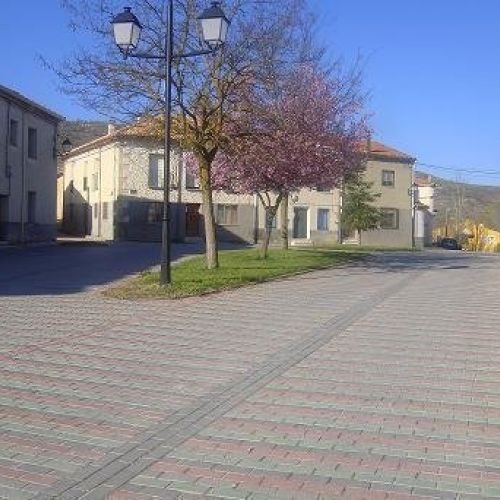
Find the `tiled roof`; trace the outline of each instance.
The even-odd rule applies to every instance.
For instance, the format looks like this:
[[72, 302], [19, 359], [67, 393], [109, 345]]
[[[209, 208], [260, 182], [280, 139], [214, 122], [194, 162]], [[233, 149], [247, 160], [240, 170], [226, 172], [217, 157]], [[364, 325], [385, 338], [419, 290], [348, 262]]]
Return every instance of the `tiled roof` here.
[[73, 149], [65, 158], [68, 158], [117, 141], [128, 138], [143, 138], [162, 139], [163, 135], [163, 117], [153, 117], [139, 119], [134, 123], [128, 126], [121, 128]]
[[[132, 138], [152, 138], [160, 140], [163, 136], [163, 117], [147, 117], [139, 119], [131, 125], [122, 128], [112, 133], [73, 149], [66, 157], [70, 157], [81, 153], [116, 141], [121, 139]], [[391, 161], [406, 163], [415, 163], [415, 158], [388, 146], [376, 141], [366, 141], [362, 146], [363, 150], [369, 153], [370, 158], [377, 159], [385, 159]]]
[[407, 154], [386, 145], [377, 141], [365, 142], [365, 150], [369, 153], [370, 157], [378, 159], [385, 159], [393, 161], [397, 161], [405, 163], [415, 163], [415, 158]]

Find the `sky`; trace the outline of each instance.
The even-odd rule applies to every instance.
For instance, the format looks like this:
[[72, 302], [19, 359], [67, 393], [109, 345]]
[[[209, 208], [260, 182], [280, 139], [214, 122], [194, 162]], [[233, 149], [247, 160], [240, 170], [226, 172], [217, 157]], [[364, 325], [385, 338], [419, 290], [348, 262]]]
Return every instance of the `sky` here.
[[[328, 58], [342, 57], [349, 65], [360, 55], [363, 59], [365, 87], [370, 95], [368, 106], [375, 138], [418, 159], [418, 168], [442, 177], [477, 183], [500, 185], [500, 156], [496, 149], [500, 139], [500, 4], [499, 0], [308, 0], [318, 16], [318, 38], [328, 49]], [[79, 44], [78, 36], [69, 28], [66, 12], [62, 9], [60, 0], [2, 0], [0, 31], [3, 41], [0, 69], [0, 83], [16, 90], [71, 119], [96, 119], [100, 117], [59, 92], [57, 79], [40, 61], [40, 54], [52, 61], [60, 60]]]

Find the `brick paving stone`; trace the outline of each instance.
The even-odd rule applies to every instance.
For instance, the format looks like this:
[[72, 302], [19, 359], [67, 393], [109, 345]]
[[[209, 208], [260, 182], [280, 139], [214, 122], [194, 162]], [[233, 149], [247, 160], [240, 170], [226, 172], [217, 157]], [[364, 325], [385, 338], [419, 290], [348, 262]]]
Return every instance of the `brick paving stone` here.
[[[24, 493], [20, 483], [4, 486], [11, 492], [42, 498], [173, 498], [177, 497], [264, 498], [326, 497], [369, 498], [443, 497], [476, 494], [490, 499], [500, 495], [497, 487], [500, 470], [500, 349], [498, 281], [500, 277], [499, 258], [436, 253], [417, 255], [395, 254], [376, 257], [368, 264], [321, 272], [214, 296], [164, 303], [146, 301], [133, 304], [104, 299], [92, 292], [61, 296], [0, 296], [0, 315], [6, 319], [0, 342], [0, 406], [0, 466], [20, 471]], [[161, 472], [161, 463], [173, 469]], [[40, 485], [48, 476], [53, 483]]]
[[[321, 477], [343, 488], [335, 494], [347, 498], [500, 498], [499, 482], [500, 426], [498, 420], [500, 353], [500, 301], [497, 284], [500, 277], [499, 260], [485, 258], [472, 261], [471, 269], [426, 269], [405, 289], [388, 298], [342, 333], [247, 398], [168, 454], [164, 460], [175, 460], [177, 465], [205, 464], [209, 471], [217, 467], [212, 480], [219, 481], [223, 470], [253, 470], [267, 478], [263, 484], [269, 484], [277, 473], [288, 473], [295, 478]], [[283, 498], [293, 498], [295, 485], [288, 490], [284, 481], [276, 483]], [[336, 495], [318, 487], [314, 494], [330, 498]], [[472, 275], [482, 283], [481, 294], [473, 294], [478, 282], [470, 281]], [[259, 491], [254, 486], [254, 498], [266, 498]], [[483, 318], [480, 326], [477, 317]]]

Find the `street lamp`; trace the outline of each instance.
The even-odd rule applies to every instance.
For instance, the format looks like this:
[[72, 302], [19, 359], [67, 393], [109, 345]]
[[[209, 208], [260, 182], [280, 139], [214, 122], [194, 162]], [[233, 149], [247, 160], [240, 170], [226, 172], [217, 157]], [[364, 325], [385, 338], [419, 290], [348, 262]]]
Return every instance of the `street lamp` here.
[[199, 19], [204, 40], [214, 51], [216, 49], [225, 43], [230, 22], [226, 17], [220, 6], [219, 2], [214, 1], [211, 6], [204, 11], [198, 18]]
[[113, 26], [115, 42], [123, 54], [128, 55], [130, 51], [134, 50], [137, 48], [140, 38], [142, 27], [137, 18], [132, 12], [130, 7], [125, 7], [123, 12], [117, 15], [112, 22]]
[[65, 138], [61, 145], [62, 153], [64, 154], [68, 154], [72, 149], [72, 144], [69, 138]]
[[197, 51], [181, 54], [173, 54], [173, 0], [167, 0], [167, 18], [165, 42], [165, 50], [163, 54], [148, 54], [135, 52], [139, 44], [142, 26], [138, 19], [132, 12], [131, 7], [125, 7], [124, 11], [116, 16], [112, 22], [115, 42], [125, 59], [129, 57], [161, 60], [165, 61], [165, 101], [164, 114], [165, 126], [164, 149], [164, 171], [162, 233], [160, 284], [164, 285], [171, 283], [171, 242], [170, 219], [170, 182], [171, 108], [172, 62], [179, 59], [209, 54], [213, 53], [225, 43], [230, 22], [220, 7], [220, 2], [215, 1], [198, 17], [203, 38], [210, 50]]

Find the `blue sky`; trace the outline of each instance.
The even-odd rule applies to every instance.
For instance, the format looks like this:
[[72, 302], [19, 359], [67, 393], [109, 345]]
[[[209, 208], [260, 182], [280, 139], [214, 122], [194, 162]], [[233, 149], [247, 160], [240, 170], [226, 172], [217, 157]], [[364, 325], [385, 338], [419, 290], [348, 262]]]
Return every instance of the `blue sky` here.
[[[320, 19], [319, 36], [328, 46], [332, 57], [339, 55], [352, 62], [359, 52], [365, 59], [365, 83], [371, 94], [370, 107], [376, 137], [388, 144], [416, 156], [420, 162], [441, 167], [429, 170], [444, 177], [491, 184], [500, 184], [500, 156], [496, 147], [500, 140], [500, 2], [493, 0], [465, 1], [445, 0], [309, 0]], [[2, 14], [0, 18], [0, 32], [4, 41], [0, 77], [0, 82], [19, 91], [70, 118], [98, 118], [92, 111], [86, 110], [57, 91], [55, 77], [41, 65], [36, 55], [41, 53], [50, 59], [58, 59], [77, 44], [78, 40], [68, 27], [66, 13], [60, 8], [60, 0], [2, 0]]]

